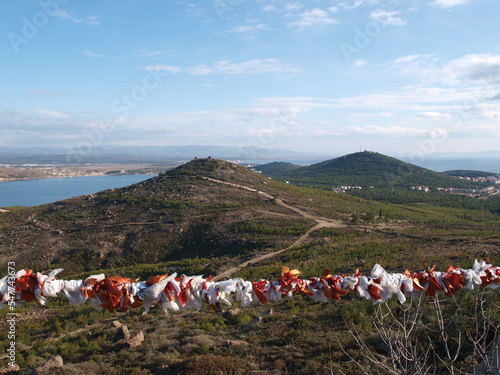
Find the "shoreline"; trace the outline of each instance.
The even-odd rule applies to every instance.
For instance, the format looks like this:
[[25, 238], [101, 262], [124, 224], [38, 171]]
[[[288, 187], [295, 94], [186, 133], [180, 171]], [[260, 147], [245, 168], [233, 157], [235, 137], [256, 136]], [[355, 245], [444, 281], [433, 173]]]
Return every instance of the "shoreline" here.
[[[101, 174], [87, 174], [75, 175], [71, 175], [51, 176], [53, 175], [35, 177], [17, 178], [0, 178], [0, 183], [2, 182], [13, 181], [27, 181], [36, 180], [47, 179], [64, 178], [87, 177], [107, 176], [106, 175], [105, 173]], [[122, 174], [108, 174], [108, 176], [115, 176], [136, 175], [133, 173], [126, 173]], [[148, 174], [150, 173], [137, 173], [137, 175]]]
[[46, 179], [69, 178], [88, 177], [111, 176], [120, 176], [143, 175], [153, 175], [156, 173], [147, 172], [143, 173], [132, 173], [112, 174], [108, 174], [104, 173], [100, 174], [85, 174], [61, 176], [44, 176], [28, 178], [0, 178], [0, 182], [15, 181], [28, 181]]
[[60, 176], [46, 176], [41, 177], [23, 178], [6, 178], [0, 177], [0, 184], [1, 182], [14, 181], [33, 180], [51, 178], [56, 178]]

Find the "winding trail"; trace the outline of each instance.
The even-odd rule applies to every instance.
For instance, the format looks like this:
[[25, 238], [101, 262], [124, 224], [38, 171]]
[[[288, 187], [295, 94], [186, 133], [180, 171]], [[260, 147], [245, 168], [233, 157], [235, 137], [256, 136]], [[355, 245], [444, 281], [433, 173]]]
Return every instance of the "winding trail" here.
[[293, 244], [286, 248], [273, 252], [254, 257], [236, 266], [232, 267], [217, 275], [212, 279], [215, 281], [227, 278], [239, 270], [253, 264], [273, 257], [286, 251], [299, 246], [306, 242], [311, 233], [323, 228], [341, 228], [347, 226], [338, 220], [329, 219], [314, 215], [300, 208], [293, 206], [270, 194], [247, 186], [232, 183], [203, 176], [197, 176], [197, 177], [216, 183], [231, 186], [253, 192], [266, 198], [273, 201], [280, 206], [292, 211], [307, 219], [314, 220], [317, 224], [313, 226], [304, 234], [297, 239]]

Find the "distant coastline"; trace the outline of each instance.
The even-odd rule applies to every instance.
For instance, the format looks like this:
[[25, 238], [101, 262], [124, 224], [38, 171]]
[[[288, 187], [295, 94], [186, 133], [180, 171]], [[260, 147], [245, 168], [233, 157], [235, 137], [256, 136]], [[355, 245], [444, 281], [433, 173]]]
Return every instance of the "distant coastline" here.
[[[0, 182], [19, 181], [41, 180], [45, 179], [62, 178], [86, 177], [99, 176], [104, 176], [107, 174], [82, 174], [84, 175], [72, 176], [53, 176], [49, 175], [36, 177], [30, 177], [10, 178], [6, 178], [0, 177]], [[125, 173], [123, 174], [119, 174], [123, 176], [128, 175], [136, 175], [138, 174], [129, 173]], [[147, 174], [149, 173], [145, 173], [143, 174]], [[111, 176], [113, 175], [108, 175]]]
[[95, 164], [75, 165], [67, 166], [47, 164], [30, 164], [16, 165], [0, 164], [0, 182], [33, 180], [44, 179], [74, 177], [83, 177], [102, 176], [106, 175], [113, 176], [136, 175], [143, 175], [158, 174], [173, 167], [172, 165], [156, 165], [134, 164]]
[[[49, 176], [30, 177], [25, 177], [13, 178], [7, 177], [9, 178], [0, 177], [0, 182], [17, 181], [24, 181], [33, 180], [46, 179], [63, 177], [65, 176], [51, 176], [47, 175]], [[82, 177], [86, 177], [87, 175], [83, 175]], [[90, 175], [88, 175], [88, 176], [92, 176]], [[72, 176], [67, 176], [70, 177]]]

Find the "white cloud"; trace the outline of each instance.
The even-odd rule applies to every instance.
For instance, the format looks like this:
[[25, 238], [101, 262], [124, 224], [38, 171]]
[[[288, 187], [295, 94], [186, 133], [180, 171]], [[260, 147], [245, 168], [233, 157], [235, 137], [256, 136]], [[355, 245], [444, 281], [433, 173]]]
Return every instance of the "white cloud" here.
[[330, 103], [325, 104], [322, 100], [309, 97], [269, 97], [263, 98], [254, 99], [253, 102], [258, 103], [258, 105], [268, 108], [274, 108], [278, 109], [276, 113], [277, 116], [285, 116], [287, 117], [292, 116], [296, 117], [298, 114], [307, 112], [314, 108], [326, 108], [330, 106]]
[[434, 111], [440, 109], [449, 109], [458, 101], [470, 99], [471, 93], [467, 91], [459, 91], [455, 89], [448, 89], [437, 87], [413, 88], [409, 88], [389, 93], [380, 93], [333, 99], [326, 101], [325, 104], [329, 103], [330, 106], [344, 108], [371, 108], [377, 110], [387, 109], [391, 111], [402, 110], [429, 111]]
[[401, 126], [392, 125], [386, 126], [369, 125], [362, 127], [351, 127], [348, 129], [357, 133], [375, 135], [385, 136], [408, 137], [419, 137], [440, 138], [447, 136], [449, 131], [445, 129], [437, 128], [429, 130], [420, 128], [405, 127]]
[[[477, 119], [481, 119], [492, 120], [500, 118], [500, 104], [496, 103], [476, 103], [476, 105], [470, 107], [465, 110], [466, 113], [472, 116]], [[495, 125], [498, 130], [498, 126], [496, 123]]]
[[438, 66], [439, 60], [437, 56], [433, 54], [415, 54], [401, 57], [388, 64], [390, 72], [420, 80], [421, 83], [426, 84], [431, 84], [440, 80], [442, 76], [440, 71], [442, 68]]
[[176, 66], [158, 65], [150, 65], [143, 68], [147, 70], [166, 71], [172, 73], [176, 73], [185, 72], [189, 74], [196, 75], [244, 75], [268, 73], [290, 73], [299, 71], [299, 69], [294, 67], [291, 65], [282, 63], [277, 59], [269, 58], [267, 59], [256, 59], [238, 63], [233, 63], [227, 60], [217, 61], [210, 65], [200, 65], [184, 68]]
[[172, 66], [160, 64], [156, 65], [149, 65], [144, 68], [145, 70], [150, 71], [163, 71], [175, 74], [182, 72], [184, 70], [180, 67], [176, 66]]
[[215, 73], [213, 69], [210, 67], [206, 65], [197, 65], [199, 66], [190, 67], [183, 70], [187, 71], [189, 74], [196, 75], [210, 75]]
[[59, 9], [51, 14], [55, 17], [62, 19], [70, 19], [71, 17], [69, 13], [65, 10], [61, 9]]
[[468, 0], [433, 0], [435, 1], [431, 4], [444, 8], [448, 8], [456, 6], [463, 5], [468, 3]]
[[199, 6], [197, 4], [186, 1], [178, 1], [178, 4], [181, 4], [185, 6], [185, 12], [193, 15], [198, 16], [204, 13], [204, 10]]
[[352, 108], [362, 110], [370, 109], [375, 111], [379, 114], [383, 114], [387, 117], [396, 111], [415, 111], [419, 112], [444, 111], [454, 108], [458, 102], [470, 99], [471, 93], [468, 91], [460, 91], [454, 88], [428, 87], [410, 87], [392, 92], [384, 92], [331, 99], [327, 98], [301, 97], [275, 97], [255, 99], [254, 101], [268, 106], [277, 107], [289, 107], [294, 106], [302, 109], [303, 111], [322, 108], [339, 108], [345, 110]]
[[423, 83], [441, 82], [450, 85], [457, 85], [467, 83], [469, 81], [482, 84], [483, 86], [500, 84], [500, 55], [488, 54], [470, 54], [454, 60], [444, 63], [440, 62], [437, 56], [433, 54], [416, 54], [398, 58], [388, 65], [392, 71], [412, 77], [421, 79]]
[[370, 18], [380, 23], [384, 26], [390, 25], [397, 26], [402, 26], [406, 25], [406, 20], [397, 16], [402, 12], [396, 11], [390, 11], [379, 9], [374, 11], [370, 14]]
[[295, 72], [299, 70], [290, 65], [281, 63], [278, 59], [271, 58], [267, 59], [256, 59], [240, 63], [231, 63], [228, 61], [219, 61], [214, 64], [215, 70], [221, 74], [246, 74], [273, 73]]
[[59, 145], [72, 136], [70, 134], [78, 133], [82, 123], [80, 118], [70, 118], [70, 115], [56, 110], [42, 108], [34, 110], [30, 112], [24, 112], [16, 110], [8, 110], [0, 111], [0, 131], [3, 139], [9, 139], [17, 145], [17, 147], [21, 146], [40, 145], [40, 141], [43, 140], [45, 145], [49, 145], [49, 142], [44, 142], [50, 139]]
[[65, 119], [69, 118], [68, 114], [60, 112], [60, 111], [53, 110], [47, 109], [38, 109], [33, 112], [35, 113], [45, 115], [57, 118]]
[[288, 27], [295, 27], [300, 29], [313, 26], [324, 25], [338, 23], [338, 21], [330, 17], [329, 13], [323, 10], [318, 8], [313, 8], [315, 9], [305, 11], [299, 15], [299, 20], [290, 23]]
[[321, 137], [330, 136], [344, 136], [348, 134], [348, 131], [344, 129], [340, 129], [336, 130], [318, 130], [313, 132], [313, 135]]
[[432, 54], [413, 54], [415, 55], [410, 55], [399, 58], [394, 61], [394, 64], [404, 64], [423, 60], [426, 61], [430, 59], [428, 58], [432, 58], [435, 56]]
[[434, 121], [443, 121], [450, 120], [454, 117], [451, 114], [443, 113], [433, 111], [430, 111], [426, 112], [422, 112], [418, 115], [422, 118]]
[[97, 16], [89, 15], [88, 14], [85, 18], [81, 23], [84, 23], [92, 25], [100, 25], [100, 21], [99, 21]]
[[97, 54], [88, 50], [84, 50], [79, 52], [83, 54], [83, 55], [96, 58], [103, 58], [106, 56], [99, 54]]
[[346, 118], [348, 122], [356, 122], [369, 118], [389, 118], [394, 117], [394, 114], [390, 112], [382, 112], [380, 113], [369, 113], [371, 114], [365, 113], [353, 114], [347, 115], [347, 117]]
[[[341, 8], [348, 9], [355, 9], [362, 5], [363, 3], [363, 1], [361, 0], [355, 0], [351, 3], [353, 4], [343, 3], [341, 3], [338, 5], [343, 7]], [[368, 1], [369, 4], [372, 1]]]
[[486, 54], [469, 54], [455, 60], [453, 60], [443, 68], [442, 73], [443, 80], [452, 83], [458, 83], [461, 77], [466, 76], [472, 81], [484, 84], [500, 84], [500, 55]]
[[286, 11], [294, 11], [302, 9], [304, 7], [299, 3], [287, 3], [285, 6]]
[[275, 11], [278, 9], [273, 5], [268, 5], [264, 7], [261, 9], [264, 11]]
[[333, 13], [338, 13], [342, 11], [343, 10], [348, 10], [355, 9], [363, 5], [363, 1], [359, 0], [355, 0], [357, 1], [354, 1], [350, 4], [346, 2], [339, 3], [335, 6], [331, 6], [328, 10]]
[[261, 23], [261, 24], [254, 25], [250, 26], [236, 26], [229, 30], [228, 33], [235, 33], [239, 34], [248, 33], [256, 33], [263, 30], [267, 30], [268, 28], [266, 25]]
[[[308, 146], [310, 150], [329, 149], [327, 144], [321, 145], [336, 136], [344, 137], [346, 143], [375, 140], [383, 142], [390, 148], [397, 145], [403, 151], [410, 150], [416, 139], [449, 139], [466, 138], [468, 134], [487, 134], [492, 137], [499, 133], [497, 122], [500, 115], [500, 103], [492, 102], [482, 105], [466, 108], [459, 125], [445, 113], [453, 103], [445, 103], [464, 94], [454, 89], [430, 88], [408, 88], [403, 91], [385, 94], [378, 94], [336, 99], [304, 97], [276, 97], [256, 99], [249, 103], [247, 108], [231, 108], [218, 110], [181, 112], [122, 119], [118, 122], [111, 120], [119, 131], [113, 132], [112, 142], [116, 144], [156, 144], [166, 140], [170, 143], [189, 144], [226, 143], [245, 142], [254, 137], [273, 140], [272, 147], [290, 148], [294, 143], [298, 148]], [[86, 134], [105, 120], [82, 116], [77, 116], [55, 110], [42, 108], [26, 113], [15, 111], [0, 111], [0, 131], [3, 140], [11, 139], [19, 144], [34, 144], [41, 139], [48, 144], [78, 144]], [[430, 121], [426, 124], [422, 119], [441, 121], [450, 120], [450, 126], [437, 125]], [[445, 105], [441, 107], [435, 101], [439, 97]], [[322, 112], [328, 117], [317, 118], [317, 114]], [[401, 114], [404, 109], [412, 111]], [[323, 121], [327, 118], [336, 120]]]
[[364, 66], [368, 64], [368, 61], [361, 59], [359, 59], [353, 62], [353, 66], [358, 67]]
[[67, 11], [63, 9], [58, 9], [52, 13], [50, 14], [53, 16], [60, 19], [67, 20], [73, 23], [82, 24], [96, 25], [100, 25], [100, 21], [98, 20], [97, 16], [89, 15], [87, 15], [83, 17], [78, 17], [71, 14]]
[[250, 135], [263, 135], [272, 136], [276, 133], [272, 130], [274, 129], [266, 128], [251, 128], [245, 130], [245, 134]]
[[138, 49], [135, 51], [138, 56], [143, 57], [151, 57], [158, 56], [162, 55], [166, 53], [166, 51], [160, 50], [150, 50], [143, 48], [142, 49]]

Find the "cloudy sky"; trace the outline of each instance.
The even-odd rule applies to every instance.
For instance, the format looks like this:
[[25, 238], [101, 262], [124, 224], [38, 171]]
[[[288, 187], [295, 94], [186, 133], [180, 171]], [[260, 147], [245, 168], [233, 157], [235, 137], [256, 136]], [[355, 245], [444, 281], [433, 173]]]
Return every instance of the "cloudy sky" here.
[[500, 3], [496, 0], [308, 0], [301, 1], [263, 0], [205, 0], [201, 1], [151, 0], [94, 1], [63, 0], [17, 1], [0, 1], [0, 147], [56, 146], [70, 148], [92, 145], [226, 145], [277, 148], [336, 155], [367, 149], [390, 155], [423, 154], [439, 152], [500, 150]]

